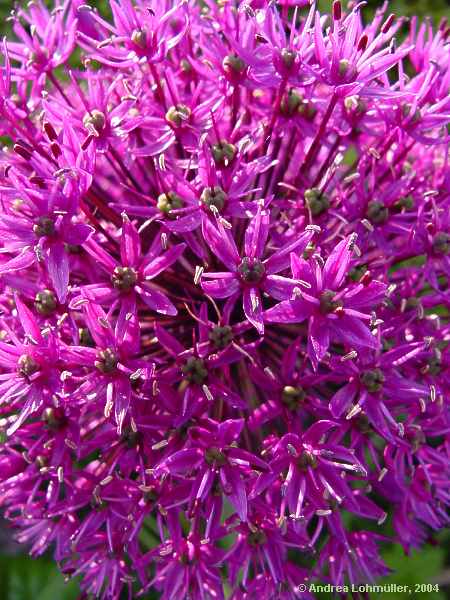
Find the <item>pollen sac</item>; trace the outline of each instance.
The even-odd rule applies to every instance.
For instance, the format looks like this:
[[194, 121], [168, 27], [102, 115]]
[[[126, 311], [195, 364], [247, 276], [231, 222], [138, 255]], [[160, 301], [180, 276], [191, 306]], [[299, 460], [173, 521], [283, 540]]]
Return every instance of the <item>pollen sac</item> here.
[[450, 234], [443, 232], [439, 232], [433, 237], [432, 244], [433, 252], [437, 255], [441, 255], [445, 256], [449, 255], [450, 251]]
[[342, 301], [334, 299], [336, 295], [334, 291], [329, 290], [325, 290], [320, 296], [320, 307], [319, 309], [322, 314], [330, 314], [343, 307]]
[[112, 348], [108, 348], [103, 350], [98, 353], [97, 359], [95, 363], [96, 368], [103, 373], [108, 374], [114, 372], [117, 368], [119, 360], [117, 355]]
[[213, 188], [209, 187], [204, 188], [201, 195], [200, 199], [202, 204], [208, 207], [215, 207], [219, 212], [223, 210], [228, 197], [226, 193], [220, 186], [214, 186]]
[[238, 56], [235, 54], [228, 54], [223, 60], [222, 65], [225, 72], [230, 75], [243, 75], [247, 67], [246, 63]]
[[37, 237], [44, 237], [53, 236], [55, 233], [55, 227], [53, 219], [49, 217], [41, 217], [33, 226], [33, 231]]
[[244, 257], [238, 267], [237, 271], [242, 281], [249, 284], [255, 284], [261, 282], [265, 275], [265, 268], [263, 263], [259, 259]]
[[225, 455], [216, 447], [206, 448], [205, 455], [205, 460], [209, 465], [213, 465], [221, 467], [228, 463]]
[[86, 129], [90, 130], [94, 130], [99, 135], [103, 130], [105, 126], [106, 122], [106, 118], [103, 112], [95, 109], [85, 115], [83, 119], [83, 123]]
[[189, 120], [191, 115], [191, 111], [189, 107], [183, 104], [178, 104], [175, 106], [170, 107], [165, 116], [167, 121], [174, 127], [179, 128]]
[[38, 313], [44, 316], [49, 316], [54, 313], [57, 307], [57, 302], [56, 295], [51, 290], [45, 289], [36, 294], [34, 305]]
[[281, 396], [282, 403], [291, 411], [297, 410], [299, 406], [303, 403], [306, 397], [306, 394], [303, 388], [288, 385], [283, 388]]
[[310, 211], [312, 216], [318, 216], [326, 212], [330, 206], [330, 202], [327, 196], [321, 192], [318, 188], [312, 188], [306, 190], [304, 194], [306, 204]]
[[209, 332], [209, 338], [211, 342], [212, 342], [216, 349], [223, 349], [227, 347], [233, 340], [233, 335], [232, 328], [227, 325], [222, 327], [218, 326], [214, 327], [212, 331]]
[[383, 224], [388, 220], [389, 216], [389, 211], [387, 207], [381, 202], [377, 201], [371, 201], [368, 205], [366, 215], [371, 222], [375, 224]]
[[122, 292], [128, 292], [133, 288], [137, 281], [137, 274], [135, 270], [131, 267], [126, 267], [120, 266], [115, 268], [113, 273], [111, 277], [112, 286]]
[[212, 150], [213, 159], [217, 165], [221, 166], [230, 164], [234, 159], [237, 153], [237, 149], [236, 146], [224, 140], [221, 140], [220, 143], [213, 145]]
[[382, 390], [385, 379], [384, 375], [380, 369], [376, 368], [376, 369], [366, 371], [360, 375], [360, 380], [369, 393], [376, 393]]
[[40, 370], [40, 367], [37, 363], [31, 356], [27, 355], [22, 355], [19, 359], [17, 364], [18, 372], [21, 375], [25, 377], [29, 377]]
[[194, 383], [200, 385], [207, 379], [208, 373], [203, 360], [199, 358], [191, 356], [187, 360], [181, 369], [183, 374], [184, 374], [189, 382]]
[[183, 201], [181, 197], [173, 191], [168, 191], [170, 192], [159, 194], [157, 201], [157, 207], [161, 212], [165, 214], [169, 214], [171, 210], [181, 208], [183, 205]]

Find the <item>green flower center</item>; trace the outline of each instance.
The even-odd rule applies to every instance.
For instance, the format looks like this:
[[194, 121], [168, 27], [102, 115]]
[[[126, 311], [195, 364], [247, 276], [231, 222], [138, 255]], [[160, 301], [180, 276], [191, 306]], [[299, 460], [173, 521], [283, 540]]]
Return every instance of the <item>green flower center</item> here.
[[205, 452], [205, 461], [210, 465], [215, 465], [221, 467], [227, 465], [227, 460], [225, 455], [216, 447], [210, 447]]
[[218, 326], [214, 327], [212, 331], [210, 331], [209, 336], [210, 341], [212, 342], [217, 349], [223, 349], [229, 345], [232, 341], [234, 336], [231, 327], [227, 325], [222, 327]]
[[294, 51], [287, 48], [284, 48], [281, 52], [281, 58], [286, 69], [291, 69], [294, 65], [297, 57], [297, 53]]
[[168, 192], [159, 195], [157, 201], [157, 207], [162, 213], [169, 214], [171, 210], [180, 208], [184, 205], [181, 197], [173, 191]]
[[189, 357], [185, 364], [182, 368], [182, 372], [186, 377], [189, 382], [194, 383], [199, 385], [203, 384], [209, 374], [202, 359], [194, 357]]
[[57, 408], [48, 407], [44, 411], [42, 416], [48, 428], [54, 430], [58, 430], [62, 428], [66, 423], [66, 419], [62, 410]]
[[368, 205], [366, 215], [369, 220], [373, 223], [378, 224], [383, 224], [388, 220], [389, 216], [389, 212], [387, 207], [385, 207], [383, 203], [378, 201], [371, 201]]
[[28, 355], [21, 355], [18, 361], [18, 372], [25, 377], [28, 377], [40, 370], [40, 367], [32, 357]]
[[310, 211], [312, 216], [318, 216], [327, 211], [330, 206], [330, 202], [328, 197], [321, 192], [318, 188], [312, 188], [306, 190], [304, 194], [306, 204]]
[[306, 470], [308, 467], [315, 468], [319, 465], [316, 458], [312, 453], [307, 451], [303, 451], [297, 460], [297, 467], [301, 470]]
[[240, 57], [235, 54], [228, 54], [223, 60], [222, 65], [224, 70], [227, 74], [234, 75], [243, 75], [246, 69], [246, 64]]
[[105, 126], [106, 122], [106, 118], [103, 112], [95, 109], [90, 112], [85, 114], [83, 119], [83, 123], [86, 129], [94, 129], [97, 133], [101, 133]]
[[95, 347], [95, 341], [94, 341], [90, 332], [88, 328], [80, 328], [79, 331], [79, 342], [81, 346], [91, 347]]
[[326, 290], [321, 293], [319, 300], [320, 302], [320, 307], [319, 309], [322, 314], [326, 315], [334, 312], [338, 309], [343, 307], [343, 302], [340, 300], [335, 300], [335, 292], [330, 290]]
[[380, 391], [383, 387], [385, 381], [385, 377], [380, 369], [376, 368], [376, 369], [366, 371], [361, 374], [360, 380], [369, 393], [376, 393]]
[[38, 313], [44, 316], [49, 316], [56, 310], [57, 306], [57, 300], [55, 294], [50, 290], [46, 289], [37, 293], [35, 298], [34, 305]]
[[47, 217], [41, 217], [33, 227], [33, 231], [37, 237], [44, 237], [53, 236], [55, 233], [55, 227], [54, 222], [51, 218]]
[[111, 277], [111, 280], [113, 287], [123, 292], [128, 292], [133, 288], [137, 281], [137, 274], [135, 270], [131, 267], [124, 267], [120, 266], [115, 268], [113, 273]]
[[217, 165], [227, 165], [232, 162], [235, 157], [237, 153], [237, 149], [235, 145], [227, 142], [226, 140], [221, 140], [220, 143], [213, 145], [212, 150], [213, 159]]
[[166, 119], [172, 126], [176, 127], [180, 127], [184, 124], [189, 120], [191, 115], [191, 111], [189, 107], [183, 104], [177, 104], [177, 105], [170, 107], [166, 114]]
[[265, 275], [265, 268], [263, 263], [259, 259], [244, 257], [238, 267], [237, 271], [242, 281], [253, 284], [261, 282], [261, 281]]
[[250, 533], [247, 537], [247, 541], [250, 546], [259, 546], [263, 545], [267, 543], [267, 536], [264, 531], [263, 531], [259, 529]]
[[306, 395], [305, 391], [300, 387], [294, 387], [288, 385], [283, 388], [281, 396], [282, 403], [286, 406], [289, 410], [294, 411], [302, 404], [305, 399]]
[[147, 36], [145, 31], [138, 29], [133, 31], [131, 37], [131, 41], [141, 49], [145, 49], [147, 44]]
[[108, 374], [114, 372], [117, 368], [119, 360], [117, 355], [112, 348], [108, 348], [103, 350], [98, 353], [97, 359], [95, 363], [96, 368], [103, 373]]
[[215, 207], [219, 212], [223, 210], [228, 197], [226, 193], [220, 186], [216, 186], [212, 188], [208, 187], [204, 188], [200, 197], [201, 203], [208, 208]]
[[432, 247], [435, 254], [440, 255], [448, 255], [450, 252], [450, 234], [443, 232], [438, 232], [434, 237], [432, 243]]

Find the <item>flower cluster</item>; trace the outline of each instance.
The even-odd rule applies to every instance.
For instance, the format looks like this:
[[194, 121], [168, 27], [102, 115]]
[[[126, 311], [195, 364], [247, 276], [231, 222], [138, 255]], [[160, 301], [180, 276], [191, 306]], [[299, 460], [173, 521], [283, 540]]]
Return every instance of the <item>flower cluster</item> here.
[[320, 15], [313, 1], [110, 0], [108, 16], [78, 0], [55, 0], [51, 11], [42, 0], [35, 0], [12, 14], [13, 39], [2, 43], [0, 129], [5, 146], [0, 155], [0, 503], [35, 557], [51, 548], [65, 576], [80, 576], [84, 597], [115, 600], [153, 593], [162, 600], [311, 600], [306, 583], [318, 580], [336, 585], [370, 582], [389, 571], [379, 554], [385, 541], [395, 541], [407, 551], [426, 542], [449, 521], [450, 259], [450, 26], [444, 21], [435, 32], [429, 23], [406, 22], [380, 9], [368, 26], [362, 20], [360, 3], [334, 1], [330, 15]]

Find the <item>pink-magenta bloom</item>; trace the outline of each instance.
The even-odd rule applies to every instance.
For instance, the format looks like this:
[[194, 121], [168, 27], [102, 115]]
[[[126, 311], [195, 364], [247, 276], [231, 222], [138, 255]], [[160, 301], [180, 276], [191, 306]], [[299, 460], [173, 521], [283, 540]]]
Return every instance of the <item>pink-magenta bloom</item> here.
[[387, 13], [387, 1], [367, 23], [365, 3], [332, 1], [329, 14], [320, 14], [317, 2], [300, 0], [112, 0], [89, 6], [81, 0], [35, 0], [11, 14], [13, 37], [0, 44], [0, 386], [0, 504], [18, 539], [35, 557], [51, 551], [65, 576], [79, 580], [82, 599], [119, 600], [147, 597], [163, 600], [315, 600], [314, 581], [340, 586], [372, 583], [390, 572], [381, 557], [383, 544], [399, 544], [406, 552], [430, 542], [449, 524], [450, 442], [450, 175], [449, 24], [412, 19], [406, 31], [403, 19]]
[[264, 258], [270, 226], [269, 212], [259, 209], [256, 217], [246, 230], [243, 251], [240, 255], [232, 236], [219, 219], [216, 227], [205, 219], [203, 226], [203, 234], [210, 247], [219, 259], [230, 271], [224, 272], [209, 272], [203, 273], [202, 287], [205, 292], [215, 298], [235, 298], [242, 293], [243, 301], [243, 309], [246, 317], [260, 333], [264, 333], [263, 313], [261, 293], [265, 293], [278, 300], [289, 297], [298, 283], [295, 279], [287, 278], [276, 274], [286, 269], [289, 261], [289, 254], [294, 251], [302, 252], [313, 237], [314, 230], [306, 231], [294, 241], [287, 244], [278, 249], [268, 258]]
[[363, 321], [371, 321], [371, 315], [360, 311], [368, 307], [373, 307], [382, 300], [385, 292], [385, 285], [377, 281], [370, 281], [349, 287], [345, 279], [349, 270], [354, 239], [350, 238], [340, 242], [329, 256], [322, 267], [318, 259], [314, 257], [307, 261], [292, 254], [292, 272], [294, 278], [306, 283], [307, 291], [298, 290], [292, 300], [285, 300], [265, 313], [265, 320], [270, 322], [291, 323], [299, 323], [307, 319], [309, 327], [308, 351], [313, 364], [317, 366], [318, 362], [323, 358], [330, 344], [330, 340], [335, 339], [348, 345], [350, 349], [363, 347], [376, 348], [377, 342]]

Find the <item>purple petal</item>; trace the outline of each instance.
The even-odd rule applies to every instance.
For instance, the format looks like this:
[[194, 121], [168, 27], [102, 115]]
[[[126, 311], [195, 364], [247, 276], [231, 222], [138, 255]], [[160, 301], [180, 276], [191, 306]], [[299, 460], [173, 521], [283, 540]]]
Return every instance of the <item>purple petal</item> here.
[[297, 285], [295, 281], [291, 279], [284, 277], [276, 275], [269, 275], [265, 280], [263, 286], [264, 291], [274, 298], [278, 300], [284, 300], [289, 299], [292, 295], [293, 290]]
[[174, 453], [168, 458], [163, 461], [160, 467], [167, 469], [171, 474], [184, 474], [194, 469], [200, 465], [203, 459], [203, 454], [201, 450], [196, 448], [194, 449], [184, 449]]
[[291, 253], [295, 252], [297, 253], [301, 253], [305, 250], [315, 233], [315, 230], [306, 230], [306, 231], [287, 244], [283, 246], [273, 254], [265, 261], [266, 271], [269, 274], [280, 272], [289, 266]]
[[371, 333], [367, 326], [362, 323], [361, 320], [345, 315], [335, 320], [328, 319], [329, 326], [335, 337], [352, 347], [368, 347], [376, 349], [378, 346], [378, 341]]
[[366, 307], [373, 308], [383, 300], [385, 296], [387, 287], [384, 283], [377, 281], [372, 281], [368, 286], [359, 286], [351, 292], [345, 294], [345, 306], [351, 308], [359, 308]]
[[330, 401], [329, 405], [331, 414], [335, 418], [340, 418], [343, 413], [345, 413], [350, 404], [352, 403], [357, 391], [357, 386], [354, 382], [345, 385], [333, 395]]
[[177, 314], [177, 309], [165, 294], [153, 287], [150, 288], [148, 285], [142, 285], [135, 288], [146, 305], [160, 314], [169, 315], [173, 316]]
[[352, 256], [352, 247], [353, 239], [352, 237], [348, 237], [336, 246], [327, 259], [323, 271], [323, 288], [328, 289], [335, 290], [339, 288], [349, 268], [349, 266]]
[[202, 224], [202, 231], [206, 243], [216, 255], [230, 271], [236, 271], [237, 266], [240, 262], [240, 258], [234, 240], [228, 231], [219, 225], [220, 229], [216, 228], [206, 217]]
[[281, 323], [300, 323], [312, 315], [313, 308], [310, 304], [301, 299], [297, 298], [296, 299], [283, 301], [278, 304], [264, 313], [264, 319], [266, 322]]
[[252, 287], [244, 289], [243, 296], [243, 304], [244, 312], [247, 318], [255, 327], [261, 335], [264, 334], [264, 328], [262, 304], [260, 292], [257, 288]]
[[147, 280], [155, 277], [172, 265], [181, 255], [186, 247], [186, 244], [182, 243], [171, 247], [168, 251], [154, 259], [150, 263], [145, 266], [143, 270], [143, 274]]
[[269, 231], [270, 222], [269, 213], [266, 211], [261, 211], [259, 208], [257, 215], [250, 221], [245, 233], [245, 255], [254, 258], [261, 258], [263, 255]]
[[64, 244], [60, 243], [55, 243], [50, 246], [48, 255], [47, 264], [48, 272], [59, 301], [64, 304], [67, 295], [67, 291], [69, 280], [69, 264], [68, 257], [65, 251]]
[[158, 341], [164, 348], [168, 353], [175, 357], [177, 357], [185, 351], [184, 347], [171, 335], [162, 327], [157, 323], [155, 325], [155, 335]]
[[4, 263], [0, 264], [0, 275], [3, 274], [8, 273], [27, 268], [32, 265], [36, 262], [36, 255], [31, 249], [27, 249], [17, 256]]
[[188, 215], [178, 218], [174, 221], [170, 220], [163, 221], [165, 226], [169, 231], [176, 233], [183, 233], [190, 232], [194, 230], [201, 225], [201, 216], [200, 211], [196, 211]]
[[82, 223], [75, 223], [65, 228], [64, 235], [64, 241], [69, 244], [74, 245], [81, 245], [95, 232], [94, 228], [86, 224]]
[[321, 361], [328, 349], [329, 345], [329, 329], [327, 320], [323, 319], [318, 319], [312, 316], [309, 322], [308, 352], [314, 367], [317, 368], [317, 364]]
[[137, 265], [141, 252], [141, 247], [139, 234], [136, 229], [127, 216], [123, 213], [122, 218], [123, 218], [122, 233], [120, 245], [120, 252], [122, 264], [124, 266], [128, 266], [133, 267]]
[[129, 380], [123, 378], [119, 378], [114, 383], [114, 400], [115, 418], [117, 426], [117, 431], [118, 435], [121, 435], [124, 420], [130, 404], [131, 394], [131, 388]]
[[15, 294], [14, 299], [20, 321], [24, 331], [29, 336], [36, 341], [42, 340], [41, 330], [33, 314], [21, 300], [17, 294]]
[[229, 273], [229, 277], [213, 280], [208, 280], [202, 279], [201, 286], [205, 293], [215, 298], [227, 298], [238, 292], [240, 289], [240, 285], [233, 274]]
[[230, 468], [224, 467], [220, 472], [221, 481], [224, 489], [241, 520], [246, 522], [247, 518], [247, 496], [245, 486], [238, 470]]

